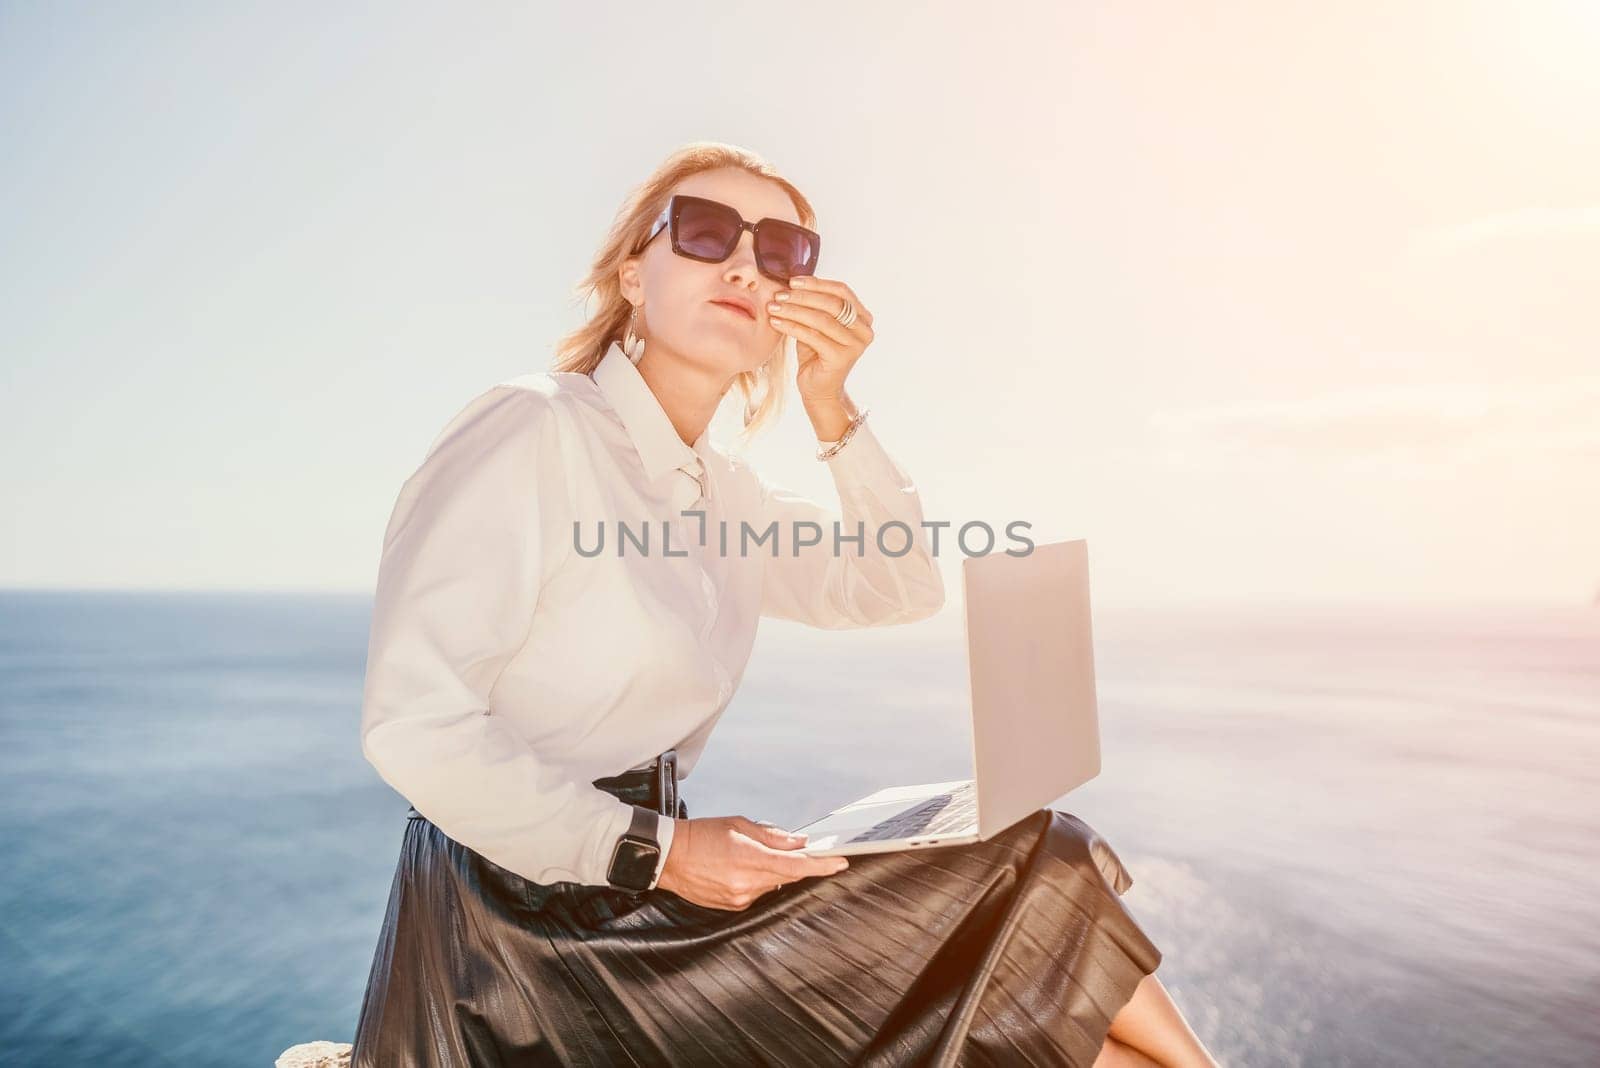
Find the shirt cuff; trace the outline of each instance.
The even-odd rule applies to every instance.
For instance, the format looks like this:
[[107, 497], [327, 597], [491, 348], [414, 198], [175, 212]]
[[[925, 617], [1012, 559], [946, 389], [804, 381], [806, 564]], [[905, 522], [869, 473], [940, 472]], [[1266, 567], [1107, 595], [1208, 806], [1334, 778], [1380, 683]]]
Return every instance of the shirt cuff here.
[[[817, 439], [817, 443], [820, 449], [824, 450], [833, 447], [843, 440], [843, 435], [840, 439], [827, 440]], [[865, 424], [863, 422], [862, 426], [857, 426], [857, 434], [863, 429]]]
[[872, 429], [869, 420], [860, 425], [848, 443], [824, 462], [835, 476], [837, 484], [855, 486], [871, 483], [903, 492], [909, 491], [914, 483], [886, 451]]

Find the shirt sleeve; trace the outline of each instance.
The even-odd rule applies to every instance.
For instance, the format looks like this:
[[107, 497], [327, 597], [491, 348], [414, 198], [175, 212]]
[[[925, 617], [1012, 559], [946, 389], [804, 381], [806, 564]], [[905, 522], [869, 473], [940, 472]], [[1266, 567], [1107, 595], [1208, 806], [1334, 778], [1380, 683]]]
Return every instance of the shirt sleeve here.
[[[795, 492], [761, 478], [761, 507], [752, 538], [777, 523], [776, 540], [749, 548], [764, 560], [761, 615], [803, 622], [820, 628], [839, 629], [911, 622], [932, 616], [945, 603], [944, 583], [923, 522], [921, 498], [914, 484], [881, 445], [869, 422], [862, 422], [851, 440], [826, 461], [839, 495], [841, 509], [837, 512]], [[817, 544], [800, 546], [800, 541], [813, 539]], [[834, 547], [836, 524], [839, 536], [838, 551]]]
[[[548, 396], [523, 388], [497, 386], [469, 403], [439, 434], [418, 469], [403, 484], [384, 536], [369, 636], [360, 729], [363, 754], [384, 780], [447, 835], [496, 864], [533, 881], [605, 884], [614, 843], [630, 824], [633, 806], [587, 782], [573, 780], [495, 713], [492, 697], [496, 682], [528, 635], [546, 570], [545, 538], [541, 532], [541, 504], [566, 491]], [[656, 875], [664, 864], [672, 827], [671, 817], [658, 813], [662, 851]]]

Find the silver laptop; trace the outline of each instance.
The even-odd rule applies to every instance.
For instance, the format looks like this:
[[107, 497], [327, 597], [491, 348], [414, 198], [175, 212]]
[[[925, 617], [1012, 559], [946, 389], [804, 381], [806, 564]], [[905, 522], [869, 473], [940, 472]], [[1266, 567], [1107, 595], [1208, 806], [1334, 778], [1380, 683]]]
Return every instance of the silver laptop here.
[[1090, 614], [1086, 540], [1037, 544], [1023, 557], [998, 552], [962, 560], [972, 724], [974, 778], [883, 788], [792, 830], [809, 835], [803, 853], [821, 856], [890, 852], [986, 840], [1098, 775], [1101, 764]]

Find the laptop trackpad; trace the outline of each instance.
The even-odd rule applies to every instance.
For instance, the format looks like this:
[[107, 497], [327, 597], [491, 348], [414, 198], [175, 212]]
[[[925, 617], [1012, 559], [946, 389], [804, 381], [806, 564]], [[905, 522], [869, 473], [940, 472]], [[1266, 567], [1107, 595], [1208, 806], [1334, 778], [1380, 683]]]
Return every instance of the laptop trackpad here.
[[826, 850], [845, 842], [882, 821], [914, 807], [927, 799], [924, 795], [912, 799], [854, 803], [801, 827], [789, 829], [807, 834], [806, 844], [801, 851]]

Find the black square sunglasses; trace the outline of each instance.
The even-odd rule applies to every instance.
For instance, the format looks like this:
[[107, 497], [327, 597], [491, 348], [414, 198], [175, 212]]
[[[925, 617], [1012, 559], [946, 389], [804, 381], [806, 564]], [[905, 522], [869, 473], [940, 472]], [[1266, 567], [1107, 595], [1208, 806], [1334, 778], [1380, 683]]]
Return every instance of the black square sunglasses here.
[[751, 230], [757, 267], [762, 274], [781, 282], [786, 282], [793, 276], [814, 274], [820, 249], [820, 235], [809, 229], [787, 221], [767, 217], [753, 223], [748, 222], [731, 206], [705, 198], [675, 193], [654, 223], [648, 237], [633, 250], [633, 255], [638, 255], [663, 228], [669, 229], [672, 251], [678, 255], [703, 262], [720, 263], [732, 254], [745, 230]]

